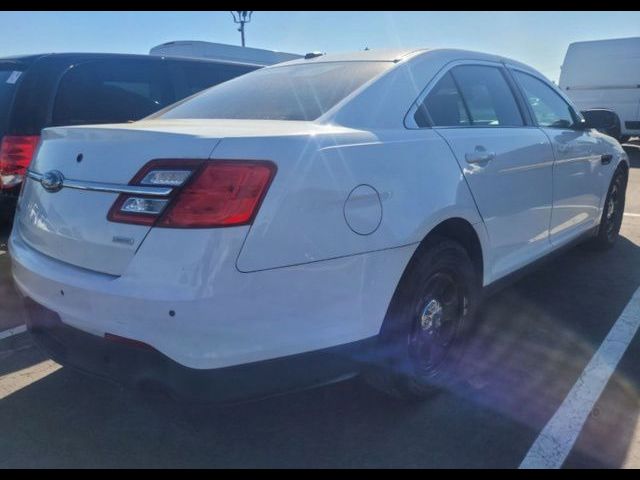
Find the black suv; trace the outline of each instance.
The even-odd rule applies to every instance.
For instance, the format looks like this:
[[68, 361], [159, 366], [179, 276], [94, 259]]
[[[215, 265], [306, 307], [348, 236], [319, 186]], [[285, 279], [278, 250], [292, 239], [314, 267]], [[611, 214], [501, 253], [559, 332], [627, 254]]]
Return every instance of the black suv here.
[[164, 107], [199, 91], [261, 67], [251, 64], [146, 55], [71, 53], [0, 57], [0, 222], [5, 221], [13, 212], [23, 177], [33, 155], [42, 128], [53, 126], [131, 122], [140, 119]]

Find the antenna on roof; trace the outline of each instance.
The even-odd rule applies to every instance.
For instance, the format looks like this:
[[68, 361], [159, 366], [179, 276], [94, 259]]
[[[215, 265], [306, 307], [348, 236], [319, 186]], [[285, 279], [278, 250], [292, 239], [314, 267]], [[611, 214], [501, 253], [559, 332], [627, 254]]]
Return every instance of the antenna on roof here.
[[312, 52], [305, 54], [304, 59], [312, 59], [324, 55], [324, 53], [316, 51]]

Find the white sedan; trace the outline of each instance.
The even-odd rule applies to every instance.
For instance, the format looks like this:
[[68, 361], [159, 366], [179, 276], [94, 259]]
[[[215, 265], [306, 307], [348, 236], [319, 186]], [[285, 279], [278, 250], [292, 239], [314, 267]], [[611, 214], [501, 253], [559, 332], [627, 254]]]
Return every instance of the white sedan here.
[[10, 244], [14, 280], [27, 302], [30, 331], [58, 362], [129, 383], [154, 385], [184, 397], [230, 401], [319, 384], [363, 372], [373, 385], [398, 397], [421, 398], [453, 382], [481, 291], [558, 249], [587, 238], [600, 249], [613, 246], [620, 229], [629, 164], [619, 142], [595, 130], [554, 85], [532, 68], [506, 58], [466, 51], [425, 49], [314, 56], [258, 70], [190, 97], [146, 119], [130, 124], [46, 128], [20, 198]]

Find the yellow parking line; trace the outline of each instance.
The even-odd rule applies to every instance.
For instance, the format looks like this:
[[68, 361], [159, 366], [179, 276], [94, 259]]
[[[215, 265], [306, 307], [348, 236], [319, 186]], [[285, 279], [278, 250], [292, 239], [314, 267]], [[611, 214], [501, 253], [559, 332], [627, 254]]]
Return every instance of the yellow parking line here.
[[61, 366], [51, 360], [47, 360], [21, 370], [0, 376], [0, 400], [47, 376], [61, 368]]

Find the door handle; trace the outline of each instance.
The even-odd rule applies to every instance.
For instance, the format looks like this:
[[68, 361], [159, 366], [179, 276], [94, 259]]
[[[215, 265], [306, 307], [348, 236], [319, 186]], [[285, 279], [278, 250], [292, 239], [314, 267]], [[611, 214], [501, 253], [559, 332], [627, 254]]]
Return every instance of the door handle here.
[[496, 154], [494, 152], [478, 151], [474, 151], [476, 152], [466, 153], [465, 156], [466, 162], [470, 164], [475, 164], [483, 166], [495, 158]]
[[613, 155], [609, 154], [604, 154], [602, 155], [601, 156], [601, 163], [602, 165], [606, 165], [610, 164], [613, 159]]

